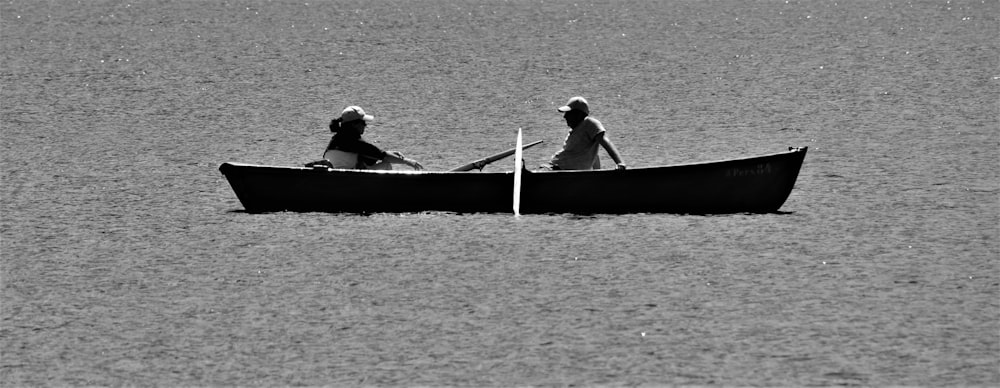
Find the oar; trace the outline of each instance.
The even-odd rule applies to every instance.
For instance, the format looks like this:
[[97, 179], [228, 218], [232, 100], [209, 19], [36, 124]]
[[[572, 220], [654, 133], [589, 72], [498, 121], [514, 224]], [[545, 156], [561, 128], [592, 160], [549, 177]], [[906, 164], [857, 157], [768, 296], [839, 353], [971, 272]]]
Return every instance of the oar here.
[[521, 127], [518, 131], [515, 149], [515, 161], [514, 180], [513, 203], [513, 210], [515, 217], [519, 217], [521, 183], [523, 166], [522, 139]]
[[[460, 166], [449, 170], [449, 172], [456, 172], [469, 171], [475, 168], [483, 169], [481, 168], [486, 165], [509, 156], [516, 152], [516, 148], [513, 148], [506, 151]], [[543, 139], [523, 146], [522, 149], [526, 149], [543, 142]]]

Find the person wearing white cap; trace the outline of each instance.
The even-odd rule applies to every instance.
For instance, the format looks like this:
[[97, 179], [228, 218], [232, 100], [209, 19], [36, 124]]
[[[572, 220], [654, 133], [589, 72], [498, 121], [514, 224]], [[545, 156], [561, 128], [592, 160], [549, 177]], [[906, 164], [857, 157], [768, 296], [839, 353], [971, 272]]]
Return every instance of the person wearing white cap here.
[[556, 153], [548, 163], [541, 166], [542, 169], [551, 170], [583, 170], [600, 169], [600, 159], [598, 155], [598, 146], [602, 146], [616, 164], [616, 170], [625, 170], [626, 166], [616, 148], [607, 135], [602, 123], [589, 115], [589, 103], [582, 97], [571, 97], [565, 106], [559, 107], [558, 111], [563, 112], [566, 123], [570, 130], [564, 142], [563, 149]]
[[392, 169], [391, 164], [405, 164], [417, 170], [422, 170], [423, 166], [415, 160], [404, 157], [401, 153], [394, 151], [384, 151], [362, 138], [368, 122], [375, 118], [365, 113], [363, 109], [357, 106], [349, 106], [342, 111], [340, 117], [332, 120], [329, 127], [334, 134], [329, 143], [323, 157], [333, 168], [352, 169]]

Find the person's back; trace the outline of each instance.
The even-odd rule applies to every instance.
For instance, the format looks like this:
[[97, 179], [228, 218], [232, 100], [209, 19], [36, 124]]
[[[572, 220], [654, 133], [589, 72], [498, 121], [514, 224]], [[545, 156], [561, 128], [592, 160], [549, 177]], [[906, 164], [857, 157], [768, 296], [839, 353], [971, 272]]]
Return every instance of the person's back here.
[[363, 169], [365, 168], [363, 163], [359, 163], [358, 154], [356, 153], [343, 151], [335, 149], [328, 149], [324, 152], [323, 159], [329, 161], [332, 168], [343, 169]]
[[323, 156], [326, 160], [330, 161], [334, 168], [355, 169], [369, 169], [376, 165], [385, 157], [386, 153], [374, 145], [363, 139], [359, 131], [363, 132], [365, 124], [359, 124], [352, 125], [361, 128], [357, 130], [348, 129], [352, 124], [345, 125], [332, 137]]

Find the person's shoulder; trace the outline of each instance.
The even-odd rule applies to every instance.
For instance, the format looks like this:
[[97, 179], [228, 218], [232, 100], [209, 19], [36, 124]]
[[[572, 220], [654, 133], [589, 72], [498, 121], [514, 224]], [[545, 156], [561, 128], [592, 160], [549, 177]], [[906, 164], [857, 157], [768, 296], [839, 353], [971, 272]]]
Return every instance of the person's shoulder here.
[[367, 148], [373, 154], [380, 154], [384, 157], [386, 152], [377, 145], [369, 141], [363, 137], [359, 137], [358, 140], [359, 145]]
[[584, 120], [585, 123], [589, 126], [599, 131], [604, 130], [603, 124], [597, 119], [592, 117], [593, 116], [587, 116]]

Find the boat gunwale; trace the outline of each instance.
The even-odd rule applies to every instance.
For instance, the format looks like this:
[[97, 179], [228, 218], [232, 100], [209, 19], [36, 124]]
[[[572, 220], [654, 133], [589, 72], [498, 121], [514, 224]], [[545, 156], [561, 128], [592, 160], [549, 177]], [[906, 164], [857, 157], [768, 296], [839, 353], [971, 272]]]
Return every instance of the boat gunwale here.
[[[398, 175], [475, 174], [512, 174], [514, 171], [490, 172], [484, 172], [472, 170], [468, 171], [438, 171], [416, 170], [370, 170], [308, 167], [300, 166], [289, 166], [267, 165], [237, 162], [224, 162], [220, 167], [220, 171], [227, 165], [234, 167], [247, 167], [261, 169], [290, 170], [304, 172], [332, 172], [357, 174]], [[684, 167], [693, 167], [723, 163], [735, 163], [757, 159], [762, 159], [807, 152], [808, 147], [789, 147], [788, 151], [731, 159], [723, 159], [699, 162], [630, 168], [624, 171], [645, 171], [661, 169]], [[532, 174], [569, 173], [574, 174], [585, 173], [618, 172], [618, 170], [612, 169], [586, 170], [524, 170]]]

